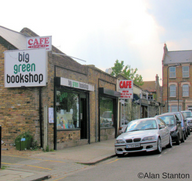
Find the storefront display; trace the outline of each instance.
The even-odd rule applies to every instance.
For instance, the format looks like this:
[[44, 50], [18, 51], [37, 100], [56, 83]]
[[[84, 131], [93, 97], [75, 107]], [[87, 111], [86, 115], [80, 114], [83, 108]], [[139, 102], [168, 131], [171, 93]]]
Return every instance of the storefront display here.
[[100, 126], [101, 128], [108, 127], [114, 127], [113, 111], [113, 99], [104, 97], [101, 97], [100, 100]]
[[56, 111], [57, 124], [57, 128], [58, 130], [63, 129], [72, 129], [79, 128], [79, 98], [78, 94], [75, 93], [58, 90], [57, 93], [57, 100], [56, 107], [57, 113]]

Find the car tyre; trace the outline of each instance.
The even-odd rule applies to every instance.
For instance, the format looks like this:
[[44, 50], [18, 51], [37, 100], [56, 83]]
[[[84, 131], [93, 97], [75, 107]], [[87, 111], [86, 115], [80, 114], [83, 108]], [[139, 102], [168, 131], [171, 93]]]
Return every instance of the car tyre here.
[[176, 144], [179, 145], [180, 145], [180, 143], [179, 134], [177, 137]]
[[181, 143], [185, 142], [184, 135], [183, 133], [182, 136], [181, 142], [183, 142]]
[[169, 144], [166, 146], [169, 148], [171, 148], [173, 144], [172, 143], [172, 138], [170, 134], [169, 139]]
[[190, 135], [190, 129], [188, 132], [188, 135]]
[[162, 151], [162, 149], [161, 140], [162, 139], [158, 138], [157, 143], [157, 149], [156, 151], [159, 155]]
[[187, 134], [185, 132], [184, 134], [184, 138], [186, 141], [187, 137]]

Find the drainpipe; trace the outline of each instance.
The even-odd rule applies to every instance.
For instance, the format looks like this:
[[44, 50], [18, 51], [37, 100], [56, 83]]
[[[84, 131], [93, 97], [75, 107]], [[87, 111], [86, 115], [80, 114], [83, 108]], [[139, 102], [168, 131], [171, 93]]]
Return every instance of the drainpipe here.
[[41, 87], [39, 87], [39, 114], [40, 128], [40, 141], [41, 149], [43, 147], [42, 140], [42, 105], [41, 96], [42, 98], [41, 93], [42, 95]]

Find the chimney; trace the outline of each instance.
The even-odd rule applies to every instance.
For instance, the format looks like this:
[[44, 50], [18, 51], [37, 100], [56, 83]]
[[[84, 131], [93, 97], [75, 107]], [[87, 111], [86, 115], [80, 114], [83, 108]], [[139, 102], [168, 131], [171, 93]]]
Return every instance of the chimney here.
[[168, 51], [166, 43], [164, 43], [164, 48], [163, 46], [164, 52], [164, 54], [167, 54]]

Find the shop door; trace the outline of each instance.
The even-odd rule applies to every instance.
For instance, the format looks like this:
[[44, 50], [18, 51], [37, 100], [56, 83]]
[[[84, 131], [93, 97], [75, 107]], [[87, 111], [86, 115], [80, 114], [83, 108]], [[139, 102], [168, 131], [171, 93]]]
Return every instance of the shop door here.
[[81, 139], [87, 139], [87, 105], [86, 98], [80, 98], [80, 114], [81, 130]]

